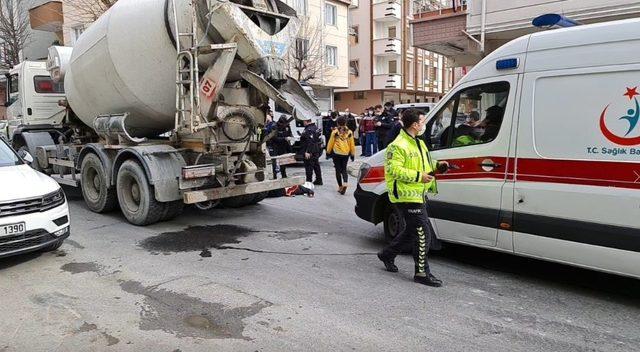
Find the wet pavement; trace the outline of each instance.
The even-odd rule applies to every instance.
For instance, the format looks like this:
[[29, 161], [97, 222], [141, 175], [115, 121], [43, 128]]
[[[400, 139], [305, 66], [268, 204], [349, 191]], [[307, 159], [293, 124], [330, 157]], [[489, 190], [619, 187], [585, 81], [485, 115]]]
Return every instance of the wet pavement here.
[[[437, 290], [412, 283], [413, 260], [408, 256], [398, 258], [399, 274], [386, 273], [374, 254], [383, 246], [382, 229], [355, 218], [352, 190], [345, 196], [338, 195], [329, 162], [323, 160], [326, 185], [316, 189], [316, 197], [270, 198], [257, 205], [239, 209], [216, 209], [204, 212], [191, 208], [173, 221], [142, 227], [130, 226], [119, 213], [91, 214], [77, 195], [69, 194], [73, 234], [58, 251], [0, 259], [0, 351], [288, 351], [640, 351], [640, 281], [468, 247], [451, 245], [431, 256], [431, 268], [446, 284]], [[302, 173], [302, 168], [291, 168], [291, 173]]]

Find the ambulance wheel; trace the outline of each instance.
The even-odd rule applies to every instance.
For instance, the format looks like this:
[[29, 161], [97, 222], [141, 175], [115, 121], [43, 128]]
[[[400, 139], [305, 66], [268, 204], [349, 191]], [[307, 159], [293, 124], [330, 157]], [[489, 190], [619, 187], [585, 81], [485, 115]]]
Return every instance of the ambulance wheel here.
[[402, 215], [399, 209], [390, 203], [385, 210], [383, 222], [385, 239], [388, 242], [392, 242], [391, 241], [405, 230], [405, 223]]
[[86, 204], [91, 211], [98, 213], [110, 212], [116, 208], [118, 200], [116, 190], [108, 185], [105, 169], [100, 159], [96, 154], [91, 153], [86, 155], [83, 160], [81, 166], [81, 191]]
[[148, 182], [144, 171], [141, 165], [135, 161], [128, 160], [123, 163], [118, 172], [116, 184], [118, 199], [122, 213], [129, 222], [135, 225], [142, 226], [159, 222], [165, 213], [165, 207], [155, 199], [153, 188]]

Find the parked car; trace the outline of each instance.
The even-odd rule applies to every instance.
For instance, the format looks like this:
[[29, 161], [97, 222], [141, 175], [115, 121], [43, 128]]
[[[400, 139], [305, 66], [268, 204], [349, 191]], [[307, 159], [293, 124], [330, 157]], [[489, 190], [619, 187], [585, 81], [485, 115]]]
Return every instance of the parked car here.
[[[640, 77], [640, 57], [625, 48], [640, 45], [640, 19], [631, 19], [537, 33], [519, 38], [504, 45], [486, 57], [461, 79], [427, 116], [426, 132], [423, 136], [435, 160], [446, 160], [452, 166], [448, 173], [438, 175], [438, 194], [429, 195], [428, 211], [439, 239], [633, 277], [640, 278], [640, 224], [638, 208], [640, 201], [640, 94], [636, 90]], [[384, 150], [367, 160], [360, 167], [356, 211], [358, 216], [375, 224], [383, 222], [387, 237], [392, 238], [403, 229], [401, 218], [389, 202], [384, 181]]]
[[35, 251], [51, 251], [57, 249], [70, 234], [70, 222], [68, 206], [64, 192], [58, 184], [48, 176], [36, 171], [27, 164], [34, 160], [27, 151], [20, 151], [21, 156], [11, 148], [4, 139], [0, 137], [0, 258]]

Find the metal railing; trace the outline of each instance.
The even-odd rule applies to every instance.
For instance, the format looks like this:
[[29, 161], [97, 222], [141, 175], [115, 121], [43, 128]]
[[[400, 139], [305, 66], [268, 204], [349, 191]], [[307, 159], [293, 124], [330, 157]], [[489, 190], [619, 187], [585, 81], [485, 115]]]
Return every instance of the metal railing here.
[[438, 11], [441, 15], [445, 11], [450, 9], [455, 12], [465, 10], [469, 4], [470, 0], [413, 0], [413, 10], [414, 14], [418, 14]]

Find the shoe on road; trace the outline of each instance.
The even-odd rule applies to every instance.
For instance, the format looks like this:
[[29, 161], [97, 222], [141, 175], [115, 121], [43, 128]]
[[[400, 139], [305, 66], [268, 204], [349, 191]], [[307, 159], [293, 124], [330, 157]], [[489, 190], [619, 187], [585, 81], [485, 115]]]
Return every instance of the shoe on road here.
[[393, 260], [388, 259], [383, 256], [381, 252], [377, 254], [377, 256], [381, 262], [382, 261], [385, 266], [386, 270], [390, 272], [398, 272], [398, 267], [395, 265]]
[[428, 276], [414, 276], [414, 282], [425, 285], [433, 287], [441, 287], [443, 283], [443, 282], [431, 274], [426, 275]]

